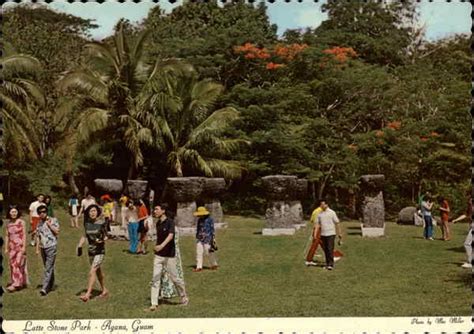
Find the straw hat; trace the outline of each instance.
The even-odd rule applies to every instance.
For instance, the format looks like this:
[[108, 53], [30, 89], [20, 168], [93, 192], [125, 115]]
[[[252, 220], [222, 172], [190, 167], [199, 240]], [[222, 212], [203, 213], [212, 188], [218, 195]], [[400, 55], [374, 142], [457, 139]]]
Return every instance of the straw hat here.
[[208, 210], [205, 207], [201, 206], [202, 207], [198, 207], [196, 212], [193, 213], [193, 215], [197, 217], [201, 216], [205, 216], [210, 214]]

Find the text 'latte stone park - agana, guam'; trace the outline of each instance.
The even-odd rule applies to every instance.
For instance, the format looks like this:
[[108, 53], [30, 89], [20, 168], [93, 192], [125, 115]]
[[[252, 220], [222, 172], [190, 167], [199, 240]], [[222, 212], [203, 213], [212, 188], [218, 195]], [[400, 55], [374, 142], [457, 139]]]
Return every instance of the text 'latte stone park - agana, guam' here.
[[277, 175], [270, 175], [262, 178], [265, 195], [267, 199], [267, 207], [265, 215], [266, 226], [262, 231], [262, 235], [293, 235], [297, 228], [301, 227], [303, 223], [303, 213], [301, 204], [299, 197], [305, 196], [307, 189], [307, 180], [298, 180], [297, 176]]
[[385, 177], [381, 174], [376, 175], [365, 175], [361, 176], [360, 181], [361, 208], [362, 220], [361, 228], [362, 230], [362, 236], [369, 237], [379, 237], [384, 236], [385, 218], [385, 212], [384, 205], [383, 192]]

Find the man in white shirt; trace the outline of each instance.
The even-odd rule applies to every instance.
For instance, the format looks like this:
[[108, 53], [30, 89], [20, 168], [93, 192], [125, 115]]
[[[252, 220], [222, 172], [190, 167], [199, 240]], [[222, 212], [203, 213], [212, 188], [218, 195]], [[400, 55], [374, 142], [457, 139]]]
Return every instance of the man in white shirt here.
[[[78, 214], [78, 218], [82, 213], [86, 211], [89, 206], [95, 204], [97, 205], [95, 198], [93, 197], [91, 193], [88, 193], [84, 199], [82, 199], [81, 204], [80, 210]], [[88, 217], [84, 216], [84, 224], [85, 224]]]
[[326, 260], [326, 269], [331, 271], [334, 267], [334, 253], [333, 255], [336, 233], [340, 243], [342, 239], [342, 235], [341, 231], [340, 222], [335, 212], [331, 209], [329, 207], [325, 200], [320, 200], [320, 206], [322, 210], [317, 217], [315, 235], [321, 230], [321, 240], [322, 242]]
[[35, 239], [37, 226], [40, 220], [40, 217], [38, 213], [37, 214], [37, 209], [40, 205], [44, 205], [44, 200], [45, 196], [42, 194], [38, 194], [36, 198], [37, 198], [37, 200], [31, 203], [29, 207], [29, 214], [31, 230], [31, 240], [30, 244], [31, 246], [35, 246]]

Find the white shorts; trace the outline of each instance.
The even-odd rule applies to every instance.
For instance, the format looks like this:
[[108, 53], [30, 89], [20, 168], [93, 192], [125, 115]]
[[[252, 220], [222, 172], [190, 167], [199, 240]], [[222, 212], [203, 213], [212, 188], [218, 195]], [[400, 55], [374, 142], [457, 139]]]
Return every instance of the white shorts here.
[[104, 258], [104, 254], [100, 254], [93, 256], [89, 256], [89, 261], [92, 266], [97, 268], [100, 267], [103, 262]]

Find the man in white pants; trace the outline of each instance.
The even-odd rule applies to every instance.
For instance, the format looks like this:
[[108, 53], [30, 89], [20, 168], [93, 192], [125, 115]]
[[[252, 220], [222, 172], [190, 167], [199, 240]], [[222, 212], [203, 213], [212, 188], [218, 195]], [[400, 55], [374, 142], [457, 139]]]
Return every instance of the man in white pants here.
[[196, 268], [193, 269], [193, 272], [201, 272], [203, 267], [203, 256], [206, 255], [209, 257], [209, 261], [211, 266], [211, 270], [216, 270], [218, 266], [215, 254], [212, 250], [211, 247], [214, 237], [214, 223], [208, 211], [205, 207], [198, 207], [196, 212], [193, 213], [194, 216], [199, 217], [197, 224], [196, 235]]
[[151, 292], [151, 305], [148, 311], [155, 311], [158, 307], [158, 301], [160, 289], [161, 279], [164, 272], [163, 269], [167, 271], [171, 280], [174, 284], [181, 298], [181, 304], [186, 305], [190, 302], [186, 294], [186, 293], [184, 280], [178, 278], [176, 266], [176, 253], [174, 237], [175, 231], [175, 226], [174, 221], [166, 216], [166, 206], [161, 204], [154, 206], [153, 215], [158, 218], [156, 225], [157, 240], [156, 240], [153, 274]]

